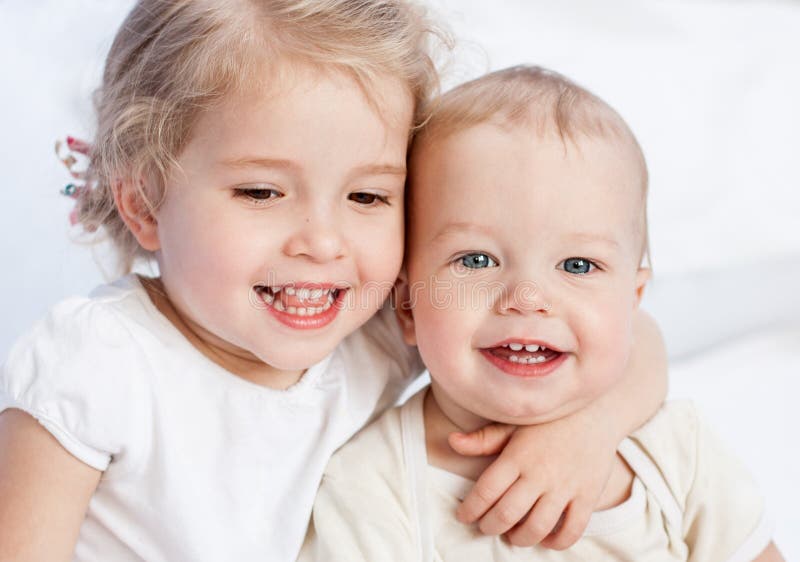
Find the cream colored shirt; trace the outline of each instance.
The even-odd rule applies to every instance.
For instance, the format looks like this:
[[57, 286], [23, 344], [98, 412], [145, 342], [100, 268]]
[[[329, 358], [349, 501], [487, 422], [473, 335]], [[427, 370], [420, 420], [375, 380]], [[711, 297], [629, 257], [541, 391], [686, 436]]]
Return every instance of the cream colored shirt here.
[[567, 551], [514, 547], [497, 537], [482, 535], [476, 527], [461, 524], [453, 516], [459, 501], [465, 497], [473, 482], [427, 464], [422, 407], [425, 388], [403, 406], [390, 410], [337, 452], [329, 464], [315, 502], [313, 519], [300, 560], [339, 561], [524, 561], [558, 562], [624, 560], [643, 562], [653, 561], [740, 562], [753, 560], [770, 542], [771, 529], [766, 520], [763, 500], [749, 473], [701, 422], [691, 402], [670, 402], [647, 424], [620, 445], [619, 452], [635, 473], [631, 496], [619, 506], [593, 514], [583, 537]]

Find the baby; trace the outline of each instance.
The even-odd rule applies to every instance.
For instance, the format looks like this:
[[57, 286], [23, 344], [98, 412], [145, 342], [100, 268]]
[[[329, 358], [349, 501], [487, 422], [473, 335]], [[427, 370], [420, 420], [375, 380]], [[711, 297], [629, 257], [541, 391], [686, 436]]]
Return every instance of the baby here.
[[[433, 381], [401, 407], [389, 411], [336, 454], [329, 465], [317, 499], [305, 553], [320, 560], [699, 560], [783, 560], [770, 539], [763, 502], [748, 472], [718, 442], [689, 403], [670, 403], [622, 444], [609, 481], [582, 537], [566, 551], [513, 547], [498, 534], [488, 536], [456, 520], [459, 503], [488, 461], [457, 456], [447, 443], [450, 432], [471, 432], [493, 422], [524, 425], [552, 422], [585, 407], [617, 383], [631, 350], [634, 318], [649, 272], [646, 212], [647, 168], [638, 142], [620, 116], [600, 99], [556, 73], [534, 67], [513, 67], [464, 84], [442, 97], [414, 144], [411, 160], [405, 287], [400, 290], [399, 319], [407, 342], [418, 346]], [[562, 512], [557, 498], [542, 495], [532, 509], [545, 535], [586, 508], [572, 503]], [[531, 484], [520, 478], [509, 493], [525, 493]]]

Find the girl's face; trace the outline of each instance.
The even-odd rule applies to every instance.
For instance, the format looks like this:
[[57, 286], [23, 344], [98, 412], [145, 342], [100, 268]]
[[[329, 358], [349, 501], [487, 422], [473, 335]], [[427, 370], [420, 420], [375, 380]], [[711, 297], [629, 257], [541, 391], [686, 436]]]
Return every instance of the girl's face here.
[[225, 362], [225, 357], [252, 362], [252, 367], [280, 371], [301, 371], [320, 360], [379, 309], [396, 279], [402, 261], [403, 209], [406, 151], [412, 116], [412, 100], [400, 84], [387, 78], [376, 85], [376, 98], [381, 102], [380, 115], [355, 82], [340, 73], [322, 73], [312, 68], [294, 67], [286, 84], [262, 94], [230, 99], [200, 119], [167, 185], [166, 198], [156, 213], [159, 250], [156, 254], [164, 287], [182, 321]]

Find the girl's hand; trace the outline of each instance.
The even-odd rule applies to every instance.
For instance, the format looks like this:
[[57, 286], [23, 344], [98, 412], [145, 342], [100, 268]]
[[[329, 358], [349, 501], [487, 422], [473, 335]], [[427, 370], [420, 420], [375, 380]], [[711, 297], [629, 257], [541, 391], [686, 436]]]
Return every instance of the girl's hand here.
[[457, 515], [462, 522], [470, 524], [480, 520], [479, 529], [486, 534], [497, 535], [505, 533], [512, 544], [519, 546], [531, 546], [540, 543], [547, 548], [566, 549], [580, 538], [605, 487], [615, 460], [618, 440], [611, 425], [595, 418], [592, 410], [588, 407], [571, 416], [536, 426], [490, 425], [473, 434], [451, 434], [449, 441], [455, 451], [466, 456], [501, 454], [484, 472], [459, 508]]

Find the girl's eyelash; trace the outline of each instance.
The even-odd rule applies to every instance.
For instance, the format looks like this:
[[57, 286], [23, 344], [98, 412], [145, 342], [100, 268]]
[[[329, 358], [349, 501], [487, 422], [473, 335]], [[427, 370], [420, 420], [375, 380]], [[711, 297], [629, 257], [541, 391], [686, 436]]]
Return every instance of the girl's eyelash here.
[[[348, 199], [357, 203], [364, 206], [376, 206], [376, 201], [378, 201], [382, 204], [389, 206], [391, 205], [390, 201], [388, 196], [382, 195], [378, 193], [368, 192], [354, 192], [348, 195]], [[361, 196], [366, 196], [367, 201], [358, 201], [352, 197], [356, 197]]]
[[269, 187], [251, 187], [247, 188], [234, 188], [234, 196], [238, 198], [244, 198], [255, 205], [265, 205], [283, 196], [280, 192], [273, 188]]

